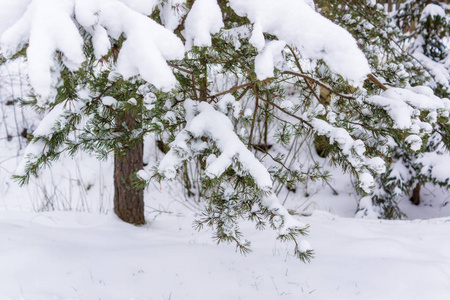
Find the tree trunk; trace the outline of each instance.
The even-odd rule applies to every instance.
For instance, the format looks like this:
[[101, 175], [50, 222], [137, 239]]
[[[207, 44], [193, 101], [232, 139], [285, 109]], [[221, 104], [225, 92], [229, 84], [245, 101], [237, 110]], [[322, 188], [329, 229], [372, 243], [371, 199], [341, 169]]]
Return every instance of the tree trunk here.
[[[330, 140], [328, 137], [324, 136], [315, 135], [314, 140], [314, 144], [316, 151], [316, 152], [320, 157], [325, 158], [327, 157], [330, 151], [329, 149], [330, 145]], [[328, 107], [330, 105], [331, 101], [331, 91], [328, 89], [321, 86], [320, 89], [319, 101], [324, 107]]]
[[413, 190], [413, 194], [411, 198], [411, 202], [415, 205], [419, 205], [420, 203], [420, 194], [421, 184], [419, 183], [418, 182], [416, 186]]
[[[140, 225], [145, 224], [143, 190], [134, 188], [131, 182], [131, 176], [143, 168], [143, 141], [135, 143], [132, 148], [124, 143], [124, 149], [116, 150], [114, 162], [114, 210], [118, 217], [124, 221], [136, 225]], [[125, 112], [123, 117], [116, 120], [120, 124], [125, 122], [131, 131], [138, 123], [133, 115], [129, 112]]]

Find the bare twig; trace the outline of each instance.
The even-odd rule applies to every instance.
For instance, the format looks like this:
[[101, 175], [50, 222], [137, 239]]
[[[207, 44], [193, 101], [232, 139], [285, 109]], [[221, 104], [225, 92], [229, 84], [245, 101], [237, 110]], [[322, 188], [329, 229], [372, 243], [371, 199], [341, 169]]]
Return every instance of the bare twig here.
[[387, 89], [387, 87], [376, 78], [373, 74], [369, 74], [367, 77], [369, 81], [373, 82], [375, 84], [379, 87], [384, 91], [388, 90]]

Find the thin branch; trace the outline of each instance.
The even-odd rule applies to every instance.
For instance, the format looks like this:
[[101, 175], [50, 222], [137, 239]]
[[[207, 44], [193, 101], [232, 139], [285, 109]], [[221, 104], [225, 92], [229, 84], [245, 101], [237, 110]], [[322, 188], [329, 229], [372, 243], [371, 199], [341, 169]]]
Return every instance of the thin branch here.
[[207, 97], [209, 98], [213, 98], [217, 97], [230, 93], [232, 93], [244, 87], [248, 87], [252, 86], [252, 83], [248, 83], [244, 84], [241, 85], [237, 86], [236, 86], [226, 91], [220, 92], [220, 93], [209, 96]]
[[108, 91], [116, 84], [117, 84], [117, 81], [114, 81], [114, 82], [103, 90], [98, 96], [93, 98], [95, 100], [100, 100], [106, 93]]
[[169, 66], [174, 68], [180, 71], [190, 74], [192, 79], [194, 95], [195, 95], [195, 100], [198, 100], [199, 98], [196, 86], [195, 74], [194, 72], [178, 66], [171, 64], [169, 64]]
[[[318, 101], [320, 104], [321, 102], [321, 100], [319, 96], [317, 95], [312, 86], [308, 80], [309, 79], [304, 78], [304, 80], [311, 92], [315, 97]], [[289, 48], [293, 56], [294, 56], [295, 62], [299, 70], [303, 73], [303, 71], [301, 67], [301, 65], [299, 61], [297, 56], [291, 46], [288, 45], [287, 47]]]
[[368, 74], [367, 79], [368, 77], [368, 80], [372, 82], [382, 89], [384, 91], [388, 90], [387, 89], [387, 87], [382, 83], [372, 74]]
[[243, 91], [241, 95], [239, 95], [236, 99], [236, 101], [240, 101], [244, 96], [251, 88], [251, 86], [247, 86], [244, 91]]
[[276, 104], [269, 101], [259, 96], [258, 98], [262, 101], [269, 104], [273, 106], [284, 113], [292, 117], [313, 128], [312, 124], [311, 124], [307, 121], [299, 117], [298, 116], [287, 111]]
[[290, 71], [284, 71], [283, 74], [287, 74], [296, 76], [304, 78], [308, 80], [310, 80], [327, 89], [331, 92], [343, 98], [353, 100], [356, 98], [350, 95], [342, 94], [333, 90], [331, 87], [324, 83], [307, 75]]
[[168, 63], [169, 66], [181, 71], [186, 73], [193, 74], [194, 72], [178, 66], [170, 63]]

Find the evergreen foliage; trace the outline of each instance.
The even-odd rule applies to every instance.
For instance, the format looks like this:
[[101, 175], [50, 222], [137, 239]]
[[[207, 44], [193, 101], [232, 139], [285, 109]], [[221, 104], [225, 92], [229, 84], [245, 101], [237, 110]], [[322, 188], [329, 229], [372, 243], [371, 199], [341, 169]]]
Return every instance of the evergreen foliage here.
[[[141, 142], [148, 133], [154, 135], [161, 151], [168, 154], [149, 177], [140, 172], [133, 177], [135, 188], [143, 188], [151, 180], [183, 178], [188, 196], [195, 196], [204, 201], [204, 210], [196, 225], [199, 229], [206, 225], [214, 228], [216, 242], [234, 242], [241, 253], [250, 252], [250, 243], [242, 237], [239, 227], [240, 220], [252, 220], [258, 229], [269, 227], [279, 231], [279, 240], [294, 242], [294, 255], [307, 262], [314, 254], [307, 243], [298, 239], [307, 232], [308, 226], [295, 219], [281, 204], [277, 197], [284, 188], [294, 193], [305, 182], [320, 180], [327, 182], [330, 174], [317, 163], [324, 155], [330, 164], [340, 167], [355, 178], [355, 187], [365, 200], [376, 188], [373, 200], [382, 209], [380, 215], [390, 218], [401, 216], [395, 201], [400, 189], [403, 194], [412, 188], [414, 180], [433, 177], [422, 172], [417, 159], [422, 153], [440, 151], [442, 142], [448, 146], [448, 101], [437, 98], [429, 89], [411, 87], [430, 82], [426, 68], [405, 49], [404, 31], [376, 4], [362, 6], [359, 1], [317, 1], [320, 12], [351, 32], [366, 55], [373, 72], [363, 84], [358, 85], [357, 79], [338, 73], [340, 55], [331, 60], [327, 53], [348, 51], [318, 44], [324, 49], [319, 57], [309, 57], [307, 49], [281, 39], [277, 30], [261, 30], [250, 14], [237, 12], [250, 2], [230, 1], [185, 1], [168, 0], [159, 2], [148, 15], [156, 25], [169, 27], [187, 47], [184, 58], [167, 60], [176, 80], [173, 88], [159, 87], [147, 73], [124, 75], [117, 71], [123, 53], [135, 40], [123, 33], [108, 36], [112, 47], [100, 57], [95, 45], [97, 36], [80, 25], [85, 61], [77, 68], [69, 68], [64, 53], [56, 53], [57, 68], [53, 72], [61, 72], [54, 99], [37, 97], [26, 103], [49, 113], [41, 126], [34, 132], [23, 173], [15, 176], [23, 184], [42, 167], [50, 164], [64, 151], [74, 155], [81, 149], [106, 160], [112, 152], [118, 153]], [[206, 41], [200, 42], [186, 35], [189, 13], [195, 10], [196, 5], [218, 5], [223, 23], [219, 31], [209, 27]], [[392, 176], [393, 166], [399, 162], [416, 172], [416, 177], [406, 180]], [[133, 115], [137, 123], [132, 128], [122, 120], [125, 114]], [[367, 214], [370, 208], [364, 199], [360, 214]], [[176, 26], [169, 22], [168, 15], [176, 16]], [[311, 150], [315, 145], [321, 149], [318, 154]], [[437, 60], [439, 51], [430, 50]], [[258, 43], [257, 38], [263, 39], [262, 49]], [[165, 43], [163, 35], [158, 42]]]
[[[387, 13], [383, 5], [369, 0], [366, 5], [359, 1], [344, 0], [346, 1], [318, 1], [322, 13], [351, 32], [366, 55], [376, 75], [383, 79], [384, 86], [409, 86], [426, 85], [433, 88], [435, 94], [445, 98], [449, 96], [447, 89], [450, 83], [449, 66], [446, 58], [449, 52], [447, 41], [449, 37], [449, 24], [448, 7], [445, 3], [429, 1], [404, 1], [395, 12]], [[374, 214], [384, 218], [400, 218], [405, 217], [398, 207], [397, 202], [402, 196], [409, 195], [415, 198], [413, 190], [420, 191], [420, 186], [429, 181], [449, 189], [449, 180], [433, 174], [433, 164], [427, 164], [428, 157], [437, 154], [437, 160], [448, 156], [449, 142], [445, 142], [448, 132], [448, 114], [437, 116], [424, 110], [419, 117], [423, 122], [435, 118], [435, 125], [425, 128], [421, 122], [415, 131], [426, 131], [423, 136], [424, 144], [419, 151], [413, 151], [408, 145], [403, 143], [404, 133], [391, 136], [385, 156], [388, 157], [387, 170], [377, 178], [377, 187], [372, 197], [374, 207], [367, 201], [361, 202], [359, 215]], [[366, 86], [369, 95], [378, 92], [370, 86]], [[389, 128], [393, 123], [387, 123]], [[431, 60], [437, 64], [429, 63]]]

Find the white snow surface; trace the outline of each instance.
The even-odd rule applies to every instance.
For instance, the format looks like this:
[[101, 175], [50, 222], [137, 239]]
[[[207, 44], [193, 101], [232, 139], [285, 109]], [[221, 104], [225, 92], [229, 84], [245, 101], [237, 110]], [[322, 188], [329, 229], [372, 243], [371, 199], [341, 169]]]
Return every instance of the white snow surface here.
[[[180, 8], [181, 1], [172, 1], [162, 4], [157, 1], [130, 0], [21, 0], [3, 5], [12, 13], [0, 19], [0, 46], [5, 55], [11, 56], [27, 44], [28, 70], [31, 85], [44, 101], [53, 98], [59, 78], [58, 64], [55, 58], [57, 52], [63, 53], [63, 62], [71, 70], [77, 70], [84, 61], [83, 41], [78, 28], [78, 24], [92, 36], [95, 57], [100, 58], [106, 54], [111, 47], [110, 38], [117, 39], [123, 34], [126, 38], [118, 57], [116, 73], [127, 79], [133, 76], [139, 75], [159, 89], [168, 90], [177, 82], [165, 60], [183, 59], [185, 48], [181, 41], [172, 31], [177, 25], [183, 13]], [[231, 0], [230, 5], [238, 14], [245, 15], [253, 22], [253, 29], [250, 41], [261, 53], [257, 56], [256, 67], [258, 78], [270, 77], [280, 61], [280, 51], [284, 43], [298, 48], [304, 59], [323, 59], [331, 69], [357, 85], [361, 84], [370, 70], [366, 59], [349, 33], [314, 11], [310, 1], [298, 0]], [[196, 0], [187, 16], [185, 22], [186, 50], [193, 46], [211, 46], [211, 34], [219, 32], [223, 26], [222, 13], [216, 0]], [[162, 18], [167, 28], [163, 27], [147, 17], [158, 3], [160, 5]], [[263, 32], [276, 35], [280, 40], [266, 44]]]
[[6, 56], [11, 55], [28, 43], [27, 53], [30, 83], [37, 93], [45, 100], [53, 95], [58, 79], [58, 72], [51, 72], [59, 69], [54, 56], [57, 50], [63, 54], [63, 62], [70, 70], [76, 70], [85, 59], [83, 51], [83, 40], [73, 18], [93, 37], [94, 52], [97, 58], [105, 55], [111, 46], [109, 37], [118, 39], [122, 33], [127, 37], [123, 45], [118, 58], [116, 72], [126, 78], [139, 75], [158, 88], [165, 89], [171, 88], [175, 83], [175, 78], [167, 64], [166, 60], [183, 58], [184, 54], [184, 47], [180, 39], [171, 32], [147, 17], [155, 5], [155, 1], [133, 0], [32, 0], [30, 1], [18, 1], [5, 6], [11, 10], [11, 15], [0, 20], [0, 45]]
[[[232, 165], [234, 159], [238, 160], [246, 171], [254, 178], [256, 184], [262, 189], [269, 191], [272, 187], [272, 181], [269, 173], [265, 167], [243, 143], [235, 133], [233, 126], [229, 118], [221, 112], [215, 110], [212, 105], [205, 102], [195, 102], [191, 100], [186, 100], [185, 103], [187, 114], [186, 118], [188, 121], [184, 130], [176, 137], [175, 141], [171, 143], [171, 149], [160, 163], [158, 170], [168, 178], [174, 178], [177, 169], [181, 164], [183, 157], [180, 157], [179, 151], [191, 152], [186, 142], [191, 139], [191, 135], [196, 138], [207, 137], [213, 140], [221, 152], [220, 156], [213, 162], [212, 161], [205, 171], [207, 176], [214, 178], [220, 176], [226, 169]], [[199, 111], [198, 115], [193, 116], [194, 110]]]
[[161, 20], [165, 27], [170, 30], [172, 31], [176, 29], [181, 21], [183, 13], [182, 4], [186, 1], [184, 0], [169, 0], [159, 5], [160, 13]]
[[286, 45], [286, 43], [282, 41], [271, 41], [267, 42], [263, 50], [256, 56], [255, 61], [255, 71], [258, 79], [261, 80], [274, 76], [274, 67], [281, 69], [282, 64], [284, 60], [282, 55], [282, 51]]
[[[51, 170], [44, 170], [22, 190], [10, 178], [24, 152], [32, 155], [43, 151], [44, 144], [32, 144], [25, 149], [26, 141], [12, 124], [16, 118], [37, 135], [49, 135], [55, 123], [64, 122], [64, 110], [82, 108], [57, 106], [39, 126], [36, 116], [15, 106], [2, 106], [3, 119], [0, 143], [0, 242], [0, 299], [43, 300], [125, 299], [268, 300], [278, 299], [395, 300], [448, 300], [450, 295], [450, 198], [448, 190], [433, 189], [429, 184], [422, 187], [422, 205], [413, 207], [405, 196], [398, 204], [413, 221], [391, 221], [353, 219], [358, 201], [350, 177], [335, 169], [330, 183], [340, 194], [334, 195], [328, 186], [315, 182], [301, 187], [302, 192], [282, 194], [290, 211], [302, 212], [311, 217], [291, 216], [272, 193], [262, 201], [265, 205], [285, 216], [286, 229], [310, 224], [310, 235], [299, 243], [300, 251], [315, 249], [316, 257], [311, 264], [304, 264], [291, 256], [292, 245], [276, 242], [277, 231], [257, 231], [249, 221], [242, 224], [243, 235], [252, 242], [253, 253], [245, 257], [236, 252], [233, 245], [216, 245], [209, 230], [198, 232], [192, 229], [192, 222], [198, 215], [198, 204], [186, 197], [176, 183], [151, 184], [145, 193], [147, 226], [136, 227], [123, 223], [112, 214], [112, 162], [99, 162], [83, 153], [74, 160], [63, 155]], [[165, 60], [180, 57], [185, 53], [181, 40], [146, 17], [157, 1], [138, 0], [1, 0], [0, 31], [2, 44], [11, 50], [29, 41], [30, 79], [34, 76], [34, 89], [45, 96], [58, 78], [49, 76], [54, 50], [64, 52], [67, 67], [75, 68], [84, 60], [72, 15], [92, 35], [96, 56], [101, 58], [111, 46], [109, 38], [125, 33], [127, 37], [116, 71], [125, 77], [139, 74], [157, 86], [169, 88], [174, 80]], [[324, 58], [332, 69], [350, 80], [361, 81], [369, 71], [352, 38], [338, 27], [326, 21], [312, 9], [312, 1], [294, 0], [231, 0], [232, 7], [254, 21], [252, 41], [259, 51], [258, 78], [270, 77], [281, 55], [281, 46], [285, 43], [297, 47], [305, 58]], [[211, 106], [203, 103], [196, 116], [190, 111], [188, 129], [192, 135], [214, 137], [217, 131], [223, 139], [215, 139], [224, 157], [209, 157], [207, 163], [210, 174], [217, 174], [236, 156], [263, 187], [272, 187], [267, 171], [246, 148], [235, 135], [229, 119]], [[408, 115], [395, 118], [396, 126], [426, 128], [427, 123], [417, 124], [413, 107], [429, 108], [431, 119], [450, 108], [449, 100], [438, 101], [429, 95], [429, 89], [418, 87], [400, 91], [389, 90], [374, 102], [389, 109], [393, 117], [404, 108]], [[326, 126], [316, 119], [313, 123], [318, 133], [327, 135], [348, 153], [355, 166], [367, 165], [381, 173], [384, 169], [380, 161], [364, 158], [364, 145], [330, 125]], [[425, 171], [442, 181], [448, 180], [448, 156], [428, 154], [418, 159]], [[231, 105], [234, 115], [242, 109], [232, 97], [223, 97], [217, 107], [225, 114]], [[198, 143], [188, 150], [186, 142], [188, 136], [186, 131], [175, 140], [180, 150], [200, 151], [207, 143]], [[146, 162], [159, 160], [156, 146], [146, 143]], [[166, 12], [166, 28], [174, 29], [181, 14]], [[361, 187], [369, 189], [374, 180], [369, 173], [360, 173]], [[207, 43], [219, 20], [210, 20], [209, 32], [202, 32], [202, 42]], [[262, 32], [278, 35], [280, 41], [266, 43]], [[56, 209], [73, 211], [28, 212], [32, 210]], [[60, 41], [57, 37], [64, 33], [75, 38]], [[114, 105], [114, 99], [103, 97], [104, 105]], [[34, 9], [37, 3], [47, 6], [46, 12]], [[151, 176], [142, 169], [138, 175], [145, 180]], [[407, 171], [396, 169], [398, 176], [408, 176]], [[288, 26], [294, 26], [282, 35], [279, 31]], [[369, 203], [367, 198], [360, 201], [360, 208]], [[31, 45], [32, 41], [42, 42], [48, 39], [49, 43]], [[65, 26], [51, 26], [56, 19]], [[81, 211], [110, 212], [106, 214], [79, 212]], [[183, 0], [170, 0], [170, 4], [180, 4]], [[8, 99], [5, 86], [0, 95]], [[292, 9], [282, 10], [282, 5], [291, 5]], [[200, 34], [194, 30], [192, 41]], [[330, 46], [340, 48], [336, 53]], [[36, 30], [28, 30], [32, 23]]]
[[446, 18], [446, 14], [444, 8], [436, 4], [434, 4], [430, 3], [432, 4], [427, 4], [425, 8], [423, 10], [421, 14], [420, 20], [422, 20], [428, 17], [429, 16], [433, 17], [438, 16], [442, 18]]
[[[73, 70], [77, 69], [85, 59], [82, 51], [83, 41], [72, 18], [74, 3], [70, 0], [32, 0], [23, 14], [16, 20], [13, 25], [3, 32], [0, 41], [2, 48], [6, 55], [11, 55], [21, 48], [27, 43], [30, 43], [27, 51], [29, 75], [30, 82], [38, 94], [47, 97], [51, 95], [51, 86], [56, 84], [54, 77], [51, 72], [51, 69], [56, 67], [53, 56], [56, 51], [60, 51], [64, 54], [66, 66]], [[17, 6], [22, 8], [23, 3], [19, 2]]]
[[360, 85], [371, 71], [365, 56], [358, 47], [353, 37], [345, 30], [319, 14], [305, 0], [230, 0], [230, 5], [239, 15], [246, 16], [254, 23], [252, 35], [250, 42], [261, 52], [265, 45], [265, 39], [263, 33], [268, 33], [277, 36], [279, 40], [283, 41], [292, 46], [298, 48], [304, 59], [323, 59], [331, 69], [356, 85]]
[[[446, 300], [450, 294], [450, 218], [425, 221], [380, 221], [342, 218], [328, 213], [318, 211], [303, 220], [311, 224], [310, 241], [317, 257], [309, 264], [304, 264], [289, 255], [284, 245], [274, 241], [272, 231], [257, 231], [248, 224], [243, 228], [253, 242], [254, 252], [245, 257], [235, 252], [234, 246], [217, 245], [211, 240], [209, 232], [197, 232], [191, 228], [191, 215], [163, 214], [143, 227], [135, 227], [122, 222], [112, 215], [103, 215], [68, 212], [36, 213], [0, 212], [0, 238], [2, 245], [0, 252], [0, 299], [46, 300], [91, 299], [128, 300], [172, 299], [265, 300], [281, 299], [388, 300]], [[299, 246], [306, 249], [311, 246], [303, 242]]]
[[422, 166], [422, 173], [431, 175], [432, 177], [441, 182], [446, 182], [450, 181], [450, 157], [447, 152], [446, 155], [435, 152], [429, 152], [423, 154], [417, 159], [417, 163], [420, 163]]
[[[450, 251], [450, 192], [427, 185], [422, 188], [422, 204], [418, 206], [411, 205], [407, 197], [399, 201], [400, 208], [411, 218], [421, 220], [399, 221], [353, 219], [358, 203], [351, 180], [338, 169], [334, 170], [330, 184], [336, 188], [340, 195], [334, 195], [329, 187], [318, 182], [310, 182], [297, 192], [286, 195], [286, 209], [313, 215], [309, 217], [292, 216], [299, 221], [310, 225], [309, 246], [306, 241], [299, 241], [300, 250], [315, 249], [316, 257], [311, 264], [304, 264], [290, 256], [293, 244], [282, 244], [276, 241], [277, 231], [257, 231], [253, 224], [244, 222], [241, 227], [244, 237], [252, 242], [253, 253], [245, 257], [236, 252], [234, 245], [216, 245], [209, 230], [198, 232], [192, 229], [192, 222], [198, 215], [199, 210], [195, 201], [184, 196], [179, 184], [172, 182], [152, 183], [145, 192], [146, 226], [135, 227], [118, 220], [112, 213], [113, 190], [112, 177], [113, 170], [112, 161], [100, 162], [82, 152], [74, 160], [63, 155], [51, 170], [44, 170], [25, 187], [20, 189], [10, 178], [24, 150], [18, 150], [18, 145], [26, 140], [19, 135], [11, 141], [0, 139], [1, 150], [0, 155], [0, 243], [0, 299], [41, 300], [78, 300], [105, 299], [112, 300], [193, 299], [200, 300], [221, 299], [271, 300], [275, 299], [396, 300], [447, 300], [450, 293], [449, 279]], [[14, 112], [12, 106], [5, 106], [5, 126], [0, 127], [1, 136], [6, 136], [5, 130], [14, 133]], [[145, 161], [151, 163], [162, 156], [149, 138], [145, 147]], [[19, 122], [32, 122], [35, 129], [38, 125], [35, 115], [25, 111], [17, 115]], [[29, 212], [33, 210], [72, 210], [64, 212]], [[433, 166], [443, 169], [447, 164]], [[6, 87], [1, 93], [6, 99]], [[142, 177], [149, 176], [144, 172], [139, 172]]]
[[[416, 120], [417, 114], [418, 113], [417, 109], [428, 110], [431, 112], [435, 112], [439, 111], [441, 113], [449, 108], [448, 104], [449, 100], [445, 98], [443, 99], [434, 96], [430, 88], [419, 86], [421, 87], [398, 88], [390, 88], [378, 95], [372, 96], [367, 99], [368, 102], [384, 108], [392, 119], [396, 128], [403, 129], [407, 129], [412, 128], [413, 124]], [[421, 124], [422, 126], [426, 126], [425, 124]]]
[[192, 45], [197, 46], [211, 46], [211, 35], [219, 32], [224, 25], [222, 19], [222, 13], [220, 8], [218, 5], [216, 0], [196, 0], [193, 5], [186, 18], [185, 23], [186, 49], [190, 49]]

